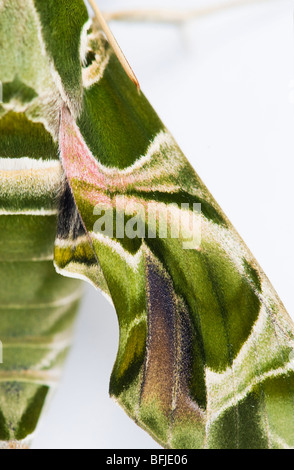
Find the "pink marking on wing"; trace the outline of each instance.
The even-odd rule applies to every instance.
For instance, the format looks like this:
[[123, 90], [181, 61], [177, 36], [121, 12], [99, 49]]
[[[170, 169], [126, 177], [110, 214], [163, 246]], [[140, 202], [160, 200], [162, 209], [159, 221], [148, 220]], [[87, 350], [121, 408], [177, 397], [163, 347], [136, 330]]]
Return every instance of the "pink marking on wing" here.
[[89, 201], [92, 207], [101, 206], [105, 207], [110, 208], [114, 206], [110, 197], [94, 188], [87, 189], [81, 188], [79, 191], [79, 195], [81, 199]]
[[[101, 192], [105, 191], [109, 192], [116, 191], [122, 192], [130, 183], [133, 184], [133, 179], [132, 175], [127, 178], [121, 174], [113, 175], [106, 174], [102, 166], [95, 158], [86, 144], [76, 123], [68, 109], [64, 107], [61, 114], [60, 137], [60, 143], [61, 157], [66, 176], [70, 182], [75, 179], [82, 183], [86, 183], [89, 187], [89, 194], [94, 195], [94, 190], [100, 193], [99, 203], [101, 200]], [[92, 199], [97, 203], [97, 197]]]
[[60, 137], [60, 143], [61, 157], [65, 173], [70, 182], [74, 179], [87, 184], [93, 196], [92, 189], [100, 193], [100, 201], [101, 203], [102, 192], [113, 193], [125, 193], [128, 189], [133, 190], [149, 191], [162, 190], [168, 192], [175, 190], [175, 185], [165, 186], [159, 183], [163, 169], [150, 170], [148, 168], [136, 170], [130, 174], [121, 174], [119, 169], [114, 173], [110, 173], [103, 167], [99, 161], [99, 155], [96, 155], [97, 161], [86, 144], [75, 121], [66, 107], [64, 107], [61, 114]]
[[66, 176], [70, 181], [76, 179], [102, 190], [106, 190], [105, 177], [99, 170], [97, 163], [86, 144], [73, 118], [67, 108], [63, 108], [61, 116], [60, 135], [60, 143], [61, 157]]

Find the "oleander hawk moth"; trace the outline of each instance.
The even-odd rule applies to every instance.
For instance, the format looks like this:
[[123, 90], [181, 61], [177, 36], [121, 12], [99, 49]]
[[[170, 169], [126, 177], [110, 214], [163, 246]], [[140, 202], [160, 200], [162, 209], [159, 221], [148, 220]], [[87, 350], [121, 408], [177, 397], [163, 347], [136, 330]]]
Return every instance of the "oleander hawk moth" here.
[[[117, 312], [120, 330], [119, 348], [110, 383], [110, 394], [136, 422], [166, 448], [217, 449], [294, 448], [294, 330], [292, 322], [267, 278], [220, 208], [190, 165], [145, 97], [129, 79], [96, 21], [90, 20], [83, 0], [0, 0], [0, 75], [3, 97], [0, 109], [0, 336], [4, 350], [3, 362], [0, 366], [0, 439], [2, 448], [27, 447], [34, 433], [43, 408], [56, 383], [70, 342], [72, 327], [81, 296], [82, 280], [87, 280], [110, 298]], [[167, 221], [165, 236], [161, 234], [163, 220]], [[201, 242], [195, 233], [201, 228]]]

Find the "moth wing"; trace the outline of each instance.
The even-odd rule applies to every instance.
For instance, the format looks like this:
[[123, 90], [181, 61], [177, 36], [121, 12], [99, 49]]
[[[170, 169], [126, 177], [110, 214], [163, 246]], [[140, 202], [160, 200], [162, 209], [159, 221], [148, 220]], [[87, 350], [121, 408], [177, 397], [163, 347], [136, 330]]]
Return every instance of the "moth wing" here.
[[184, 448], [281, 448], [294, 446], [294, 426], [292, 418], [294, 403], [293, 346], [293, 324], [268, 280], [247, 248], [144, 97], [128, 79], [100, 33], [92, 31], [89, 39], [95, 59], [84, 68], [84, 101], [80, 117], [76, 121], [66, 107], [62, 111], [59, 142], [64, 170], [82, 221], [102, 272], [119, 319], [120, 339], [118, 354], [111, 378], [110, 393], [124, 408], [131, 417], [165, 447]]

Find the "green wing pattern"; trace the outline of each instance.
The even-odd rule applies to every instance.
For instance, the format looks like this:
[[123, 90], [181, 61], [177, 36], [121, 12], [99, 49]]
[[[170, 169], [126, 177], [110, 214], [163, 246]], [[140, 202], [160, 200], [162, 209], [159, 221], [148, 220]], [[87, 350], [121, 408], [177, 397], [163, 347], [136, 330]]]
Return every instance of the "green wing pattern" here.
[[[88, 280], [110, 298], [117, 312], [120, 329], [120, 344], [110, 383], [110, 393], [136, 422], [166, 448], [250, 449], [255, 448], [294, 448], [294, 353], [294, 331], [292, 322], [268, 280], [243, 242], [192, 168], [146, 99], [128, 79], [96, 23], [89, 23], [84, 3], [80, 0], [28, 1], [25, 8], [20, 0], [1, 0], [0, 5], [0, 78], [4, 85], [4, 102], [0, 110], [1, 141], [0, 145], [1, 209], [0, 218], [3, 274], [0, 289], [7, 306], [23, 301], [24, 310], [12, 322], [8, 309], [0, 316], [1, 340], [18, 343], [9, 361], [0, 366], [4, 387], [0, 399], [2, 440], [22, 439], [34, 430], [29, 421], [35, 415], [35, 425], [49, 387], [48, 374], [55, 370], [58, 355], [31, 356], [32, 347], [20, 349], [20, 344], [26, 338], [33, 347], [37, 337], [66, 330], [64, 319], [73, 316], [74, 307], [67, 302], [67, 314], [46, 314], [26, 309], [33, 302], [29, 296], [33, 285], [33, 301], [41, 305], [45, 303], [28, 258], [50, 257], [54, 232], [57, 224], [54, 263], [59, 276], [52, 271], [52, 260], [42, 261], [44, 291], [54, 304], [78, 291], [77, 280], [68, 280], [64, 276]], [[23, 379], [33, 371], [46, 376], [44, 380]], [[15, 232], [15, 224], [26, 222], [24, 233]], [[162, 234], [161, 220], [167, 220], [166, 234]], [[49, 233], [45, 226], [51, 221], [50, 241], [45, 238]], [[104, 230], [107, 224], [114, 230], [112, 236]], [[59, 149], [62, 167], [56, 161]], [[51, 364], [43, 358], [54, 357]], [[40, 184], [41, 174], [47, 184]], [[16, 265], [21, 257], [21, 269]], [[33, 265], [41, 269], [41, 262]], [[24, 318], [32, 319], [32, 326]]]
[[38, 33], [38, 18], [32, 1], [11, 0], [0, 1], [0, 78], [3, 89], [3, 102], [0, 106], [0, 308], [0, 339], [3, 345], [3, 362], [0, 366], [0, 448], [16, 448], [29, 446], [43, 408], [59, 380], [62, 365], [71, 341], [73, 322], [77, 312], [82, 292], [81, 281], [66, 278], [56, 274], [53, 263], [54, 244], [57, 228], [59, 197], [63, 190], [63, 171], [58, 159], [58, 109], [56, 105], [60, 97], [51, 73], [52, 67], [44, 52]]
[[[110, 384], [110, 392], [132, 418], [165, 447], [184, 448], [285, 448], [294, 446], [294, 424], [293, 327], [292, 322], [268, 280], [243, 242], [188, 162], [143, 95], [138, 95], [136, 88], [125, 75], [98, 29], [92, 27], [88, 40], [88, 56], [97, 58], [83, 69], [84, 93], [81, 115], [76, 120], [65, 106], [62, 111], [59, 143], [62, 163], [77, 207], [93, 251], [87, 251], [78, 259], [77, 247], [84, 246], [85, 234], [73, 241], [57, 240], [55, 262], [65, 270], [69, 259], [69, 269], [81, 270], [84, 275], [96, 256], [97, 268], [103, 275], [103, 285], [96, 284], [110, 296], [117, 312], [120, 328], [120, 345]], [[159, 222], [161, 215], [170, 221], [167, 237], [161, 237]], [[191, 219], [195, 219], [192, 246], [184, 249]], [[148, 237], [149, 218], [154, 212], [157, 216], [154, 236]], [[114, 237], [106, 236], [104, 229], [109, 217], [114, 219]], [[176, 239], [172, 235], [176, 222], [183, 217], [182, 231]], [[124, 234], [133, 218], [136, 236], [131, 239]], [[124, 230], [122, 235], [117, 224], [124, 217]], [[201, 204], [201, 213], [193, 211], [194, 204]], [[201, 225], [201, 244], [197, 233]]]

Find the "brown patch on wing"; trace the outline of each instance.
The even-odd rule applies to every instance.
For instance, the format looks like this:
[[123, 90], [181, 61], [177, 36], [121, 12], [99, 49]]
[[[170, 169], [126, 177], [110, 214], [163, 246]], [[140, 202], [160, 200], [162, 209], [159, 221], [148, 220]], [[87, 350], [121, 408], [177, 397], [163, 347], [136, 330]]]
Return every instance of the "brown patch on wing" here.
[[147, 257], [146, 262], [147, 296], [148, 324], [147, 352], [141, 398], [142, 401], [153, 401], [154, 399], [159, 402], [163, 412], [167, 415], [172, 411], [174, 380], [174, 373], [176, 366], [176, 352], [175, 348], [176, 340], [176, 301], [172, 286], [165, 272], [158, 263], [154, 262], [150, 257]]
[[190, 318], [184, 302], [177, 298], [174, 289], [172, 280], [164, 268], [156, 259], [147, 254], [146, 259], [147, 301], [148, 321], [147, 355], [145, 365], [141, 397], [141, 404], [156, 401], [167, 418], [171, 419], [171, 425], [182, 419], [203, 420], [203, 412], [195, 402], [190, 397], [189, 386], [192, 368], [193, 340], [193, 332]]
[[175, 397], [173, 418], [173, 422], [177, 422], [179, 420], [199, 421], [205, 418], [204, 413], [194, 400], [192, 400], [190, 392], [190, 384], [193, 367], [193, 329], [187, 308], [183, 301], [178, 300], [178, 307], [177, 330], [178, 335], [177, 340], [177, 349], [178, 353], [177, 358], [177, 382], [174, 395]]

